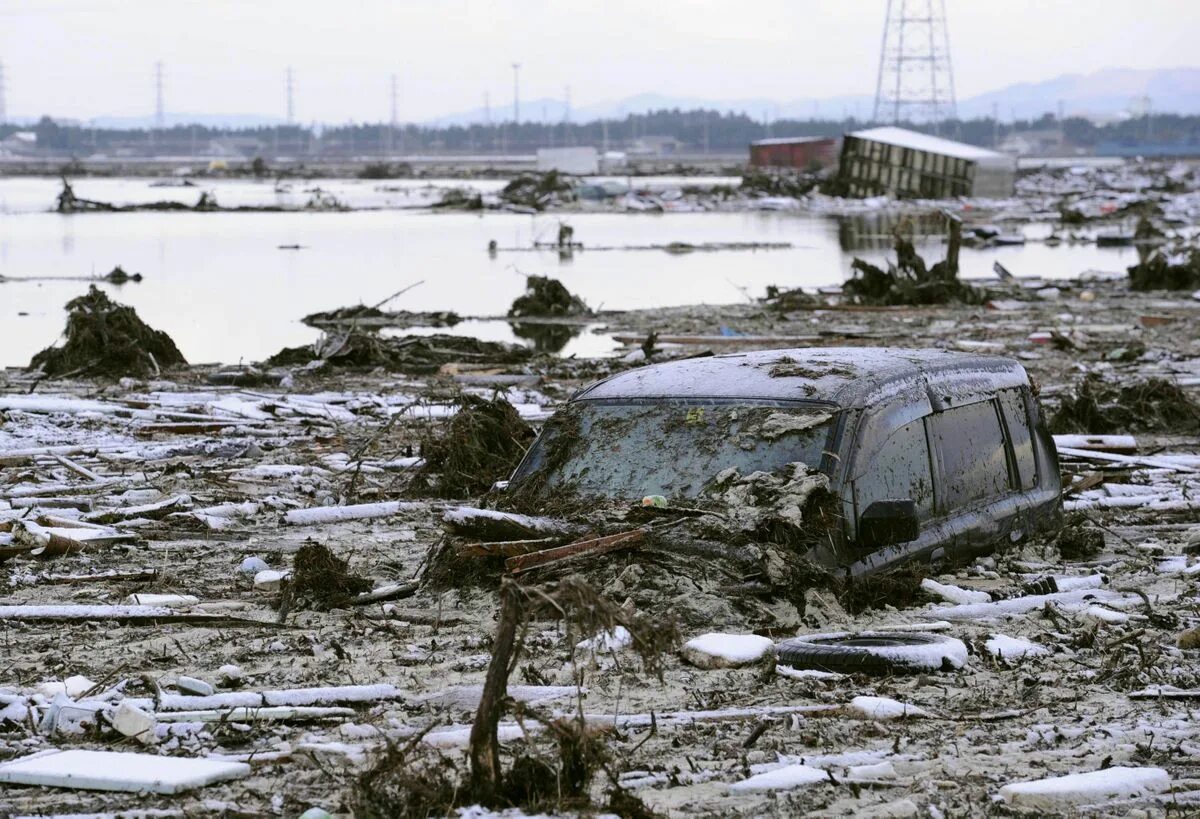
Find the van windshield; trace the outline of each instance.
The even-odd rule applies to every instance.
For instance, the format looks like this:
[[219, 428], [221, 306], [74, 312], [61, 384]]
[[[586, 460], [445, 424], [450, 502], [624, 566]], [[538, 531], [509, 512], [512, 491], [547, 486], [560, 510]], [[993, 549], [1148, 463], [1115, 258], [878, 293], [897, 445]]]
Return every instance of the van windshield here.
[[547, 488], [569, 486], [581, 495], [637, 500], [649, 494], [683, 499], [696, 497], [724, 471], [735, 468], [744, 476], [756, 471], [773, 472], [797, 461], [818, 470], [836, 425], [835, 409], [826, 405], [760, 400], [642, 400], [622, 401], [585, 401], [573, 404], [556, 414], [548, 423], [513, 477], [514, 486], [536, 475]]

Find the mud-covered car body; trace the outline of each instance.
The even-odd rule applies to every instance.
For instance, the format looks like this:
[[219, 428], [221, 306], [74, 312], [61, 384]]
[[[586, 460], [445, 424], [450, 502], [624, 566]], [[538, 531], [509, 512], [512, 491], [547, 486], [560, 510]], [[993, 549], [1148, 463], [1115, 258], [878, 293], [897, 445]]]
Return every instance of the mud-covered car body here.
[[[577, 392], [566, 409], [585, 419], [569, 432], [582, 442], [568, 458], [551, 464], [545, 430], [512, 476], [513, 487], [541, 473], [572, 484], [582, 481], [588, 493], [632, 500], [660, 492], [682, 498], [697, 497], [724, 467], [770, 472], [797, 461], [824, 475], [841, 514], [836, 530], [812, 547], [812, 560], [856, 574], [869, 573], [912, 559], [964, 558], [1057, 524], [1061, 517], [1061, 485], [1056, 452], [1023, 366], [1011, 359], [934, 350], [887, 348], [812, 348], [730, 354], [652, 365], [613, 376]], [[773, 432], [748, 438], [745, 420], [767, 413]], [[617, 436], [600, 434], [616, 425], [615, 416], [627, 421]], [[783, 418], [786, 434], [774, 434]]]

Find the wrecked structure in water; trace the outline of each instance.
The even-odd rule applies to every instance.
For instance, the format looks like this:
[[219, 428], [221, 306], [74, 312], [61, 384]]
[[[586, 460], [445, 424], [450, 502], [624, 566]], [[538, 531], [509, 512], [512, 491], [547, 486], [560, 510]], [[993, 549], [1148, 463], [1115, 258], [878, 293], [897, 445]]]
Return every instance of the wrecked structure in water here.
[[964, 196], [1004, 198], [1014, 194], [1016, 164], [1014, 158], [990, 150], [897, 127], [888, 126], [853, 132], [844, 137], [838, 177], [849, 195], [862, 197], [888, 194], [900, 197], [937, 199]]

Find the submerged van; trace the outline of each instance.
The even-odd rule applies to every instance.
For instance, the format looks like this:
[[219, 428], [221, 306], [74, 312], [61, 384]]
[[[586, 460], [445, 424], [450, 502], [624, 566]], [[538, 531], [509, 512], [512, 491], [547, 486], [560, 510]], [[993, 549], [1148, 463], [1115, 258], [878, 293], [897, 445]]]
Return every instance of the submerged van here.
[[701, 497], [723, 474], [782, 473], [798, 464], [824, 476], [840, 513], [834, 532], [811, 547], [810, 559], [855, 575], [873, 572], [913, 559], [965, 558], [1060, 524], [1061, 484], [1056, 451], [1023, 367], [1016, 360], [930, 349], [872, 348], [814, 348], [749, 352], [675, 361], [621, 373], [583, 389], [548, 423], [512, 476], [511, 488], [537, 478], [541, 487], [568, 487], [582, 496], [631, 501], [660, 495], [679, 505]]

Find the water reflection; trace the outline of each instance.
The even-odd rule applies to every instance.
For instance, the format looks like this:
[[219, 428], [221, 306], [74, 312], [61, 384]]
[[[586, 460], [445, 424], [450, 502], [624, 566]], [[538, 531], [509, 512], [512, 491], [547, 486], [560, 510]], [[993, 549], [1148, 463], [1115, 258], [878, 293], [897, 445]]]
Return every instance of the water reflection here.
[[537, 352], [555, 354], [561, 352], [568, 344], [582, 332], [583, 327], [576, 325], [541, 323], [510, 321], [513, 333], [519, 338], [533, 342], [533, 347]]
[[839, 247], [845, 252], [868, 250], [889, 250], [894, 246], [896, 232], [909, 237], [917, 244], [940, 240], [947, 235], [949, 220], [943, 213], [894, 213], [878, 212], [837, 217]]

